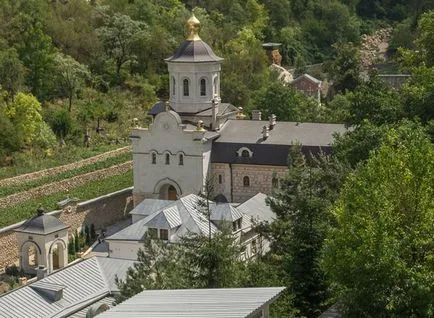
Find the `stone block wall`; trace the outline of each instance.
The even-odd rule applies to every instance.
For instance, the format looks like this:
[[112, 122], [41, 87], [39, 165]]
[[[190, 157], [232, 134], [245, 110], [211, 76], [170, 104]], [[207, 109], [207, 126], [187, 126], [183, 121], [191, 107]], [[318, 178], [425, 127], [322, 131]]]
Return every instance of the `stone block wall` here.
[[[267, 194], [271, 194], [273, 190], [272, 180], [274, 176], [279, 180], [278, 187], [280, 184], [280, 180], [284, 178], [287, 172], [287, 167], [283, 166], [254, 165], [242, 164], [232, 164], [232, 165], [220, 163], [213, 163], [211, 172], [214, 180], [214, 192], [217, 194], [223, 194], [229, 201], [236, 202], [243, 202], [260, 192]], [[250, 186], [244, 186], [244, 177], [248, 177]], [[221, 175], [221, 184], [219, 181]]]
[[[83, 226], [94, 224], [95, 229], [100, 229], [126, 218], [133, 207], [133, 202], [132, 187], [126, 189], [105, 195], [88, 201], [65, 207], [63, 210], [50, 212], [51, 215], [58, 216], [61, 221], [70, 226], [69, 231], [69, 235], [74, 234], [76, 230], [80, 231]], [[11, 265], [17, 262], [19, 257], [17, 241], [14, 230], [23, 224], [20, 222], [13, 225], [0, 229], [0, 268]]]
[[[268, 195], [272, 193], [273, 189], [272, 181], [273, 177], [278, 178], [280, 185], [280, 180], [284, 178], [287, 172], [287, 167], [281, 166], [266, 166], [239, 164], [232, 165], [233, 195], [233, 202], [243, 202], [260, 192]], [[243, 181], [245, 176], [249, 178], [249, 186], [245, 186]]]

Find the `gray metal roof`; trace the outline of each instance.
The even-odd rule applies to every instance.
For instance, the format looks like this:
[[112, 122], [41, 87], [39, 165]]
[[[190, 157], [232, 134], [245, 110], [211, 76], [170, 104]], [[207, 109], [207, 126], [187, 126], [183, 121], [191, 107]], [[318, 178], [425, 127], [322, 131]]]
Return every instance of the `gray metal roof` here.
[[224, 318], [243, 318], [256, 313], [265, 305], [271, 304], [285, 288], [283, 287], [270, 287], [266, 288], [244, 288], [210, 289], [160, 290], [145, 290], [113, 308], [97, 316], [102, 318], [125, 317], [133, 318], [138, 317], [163, 317], [167, 318], [184, 317], [195, 318], [193, 317]]
[[[138, 209], [134, 214], [142, 214], [152, 213], [120, 231], [106, 238], [106, 240], [137, 241], [143, 240], [144, 236], [148, 229], [148, 227], [164, 229], [176, 229], [175, 233], [170, 239], [175, 242], [185, 234], [192, 233], [208, 235], [209, 227], [205, 209], [203, 205], [202, 198], [194, 194], [189, 194], [175, 201], [160, 200], [161, 204], [157, 204], [158, 199], [150, 200], [142, 205], [147, 206], [155, 207], [155, 211], [147, 210], [145, 213], [143, 209]], [[231, 222], [243, 217], [243, 212], [232, 205], [228, 203], [215, 203], [210, 200], [211, 220], [211, 235], [219, 231], [215, 222], [224, 220]], [[255, 208], [252, 204], [251, 209]], [[141, 202], [136, 209], [142, 204]]]
[[211, 210], [211, 220], [216, 221], [226, 220], [227, 221], [234, 221], [242, 217], [243, 213], [229, 203], [216, 203], [218, 204], [213, 204]]
[[267, 194], [259, 193], [254, 196], [237, 207], [238, 210], [256, 220], [271, 222], [277, 217], [271, 209], [266, 203]]
[[44, 214], [40, 215], [37, 215], [24, 222], [20, 227], [14, 231], [36, 234], [48, 234], [65, 229], [69, 228], [69, 226], [62, 222], [57, 218], [51, 215]]
[[[277, 122], [273, 129], [269, 131], [269, 137], [264, 140], [262, 136], [262, 128], [269, 125], [268, 121], [238, 120], [228, 120], [224, 127], [220, 132], [220, 137], [213, 142], [211, 156], [211, 162], [216, 163], [251, 164], [264, 165], [287, 166], [289, 153], [291, 146], [297, 143], [302, 144], [302, 152], [305, 154], [316, 154], [320, 152], [330, 153], [334, 133], [345, 133], [347, 130], [343, 124], [302, 123], [292, 122]], [[248, 147], [253, 153], [252, 157], [248, 158], [237, 156], [237, 151], [242, 147]]]
[[[10, 318], [37, 317], [45, 318], [50, 317], [66, 317], [75, 312], [109, 295], [113, 292], [118, 291], [114, 279], [115, 275], [123, 279], [128, 268], [133, 265], [133, 261], [109, 258], [92, 257], [91, 258], [66, 267], [49, 275], [45, 278], [34, 283], [21, 287], [6, 294], [0, 297], [0, 317]], [[45, 297], [37, 288], [46, 287], [64, 286], [62, 299], [54, 302]]]
[[303, 146], [328, 147], [333, 143], [333, 133], [345, 133], [347, 130], [344, 124], [310, 123], [298, 122], [286, 122], [278, 121], [272, 130], [269, 131], [269, 137], [263, 141], [262, 130], [263, 126], [269, 126], [268, 121], [242, 120], [229, 120], [220, 132], [221, 136], [214, 143], [239, 143], [265, 145], [285, 145], [289, 146], [298, 142]]
[[159, 210], [171, 204], [173, 204], [173, 201], [169, 200], [155, 199], [145, 199], [136, 206], [130, 213], [131, 214], [144, 215], [149, 215], [154, 212], [154, 211]]
[[210, 46], [202, 40], [185, 40], [178, 49], [174, 55], [164, 60], [170, 62], [183, 62], [181, 63], [190, 62], [219, 62], [224, 59], [215, 55]]
[[[238, 108], [229, 103], [221, 103], [218, 105], [218, 109], [217, 116], [224, 116], [224, 115], [236, 112], [240, 111], [239, 110]], [[208, 109], [202, 111], [196, 114], [197, 116], [201, 116], [206, 117], [212, 116], [212, 108], [208, 108]]]

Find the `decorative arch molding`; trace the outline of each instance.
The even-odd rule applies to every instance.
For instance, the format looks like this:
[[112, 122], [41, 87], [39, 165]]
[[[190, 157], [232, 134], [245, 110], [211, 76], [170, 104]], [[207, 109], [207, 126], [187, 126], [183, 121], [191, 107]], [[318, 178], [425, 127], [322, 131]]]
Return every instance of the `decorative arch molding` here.
[[172, 179], [168, 178], [162, 178], [164, 179], [160, 179], [156, 184], [154, 188], [154, 194], [159, 194], [162, 187], [166, 185], [172, 185], [176, 190], [178, 194], [178, 195], [182, 195], [182, 193], [181, 188], [177, 182]]
[[186, 156], [186, 153], [184, 151], [180, 150], [181, 151], [176, 152], [176, 155], [180, 155], [181, 154], [185, 156]]
[[163, 150], [161, 154], [168, 154], [172, 156], [173, 155], [175, 154], [173, 153], [169, 150], [164, 150], [164, 152]]
[[20, 252], [24, 251], [23, 250], [23, 248], [27, 243], [31, 243], [36, 246], [38, 250], [40, 255], [42, 254], [41, 248], [39, 246], [35, 241], [31, 240], [27, 240], [21, 244], [20, 248]]
[[64, 240], [59, 238], [57, 238], [57, 239], [53, 241], [51, 245], [50, 244], [49, 252], [50, 256], [52, 254], [52, 250], [54, 246], [58, 244], [60, 242], [64, 251], [66, 250], [67, 246]]
[[237, 151], [237, 156], [240, 157], [246, 157], [244, 156], [243, 156], [243, 152], [247, 151], [249, 154], [248, 158], [251, 158], [253, 156], [253, 152], [248, 148], [246, 147], [242, 147], [238, 150]]

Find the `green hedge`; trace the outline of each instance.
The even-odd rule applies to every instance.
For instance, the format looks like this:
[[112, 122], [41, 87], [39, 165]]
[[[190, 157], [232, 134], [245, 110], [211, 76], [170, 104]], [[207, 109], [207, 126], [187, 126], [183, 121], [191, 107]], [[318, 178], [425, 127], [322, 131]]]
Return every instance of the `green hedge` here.
[[132, 186], [133, 182], [133, 178], [132, 169], [126, 173], [110, 177], [96, 181], [92, 181], [84, 185], [74, 188], [69, 189], [69, 191], [62, 191], [46, 196], [35, 198], [14, 206], [0, 209], [0, 227], [7, 226], [26, 219], [34, 215], [40, 203], [47, 211], [56, 210], [56, 203], [64, 199], [69, 195], [72, 197], [82, 200], [87, 200], [106, 194], [113, 192]]
[[132, 159], [131, 153], [124, 153], [117, 156], [113, 157], [106, 158], [105, 160], [101, 161], [72, 170], [60, 173], [56, 175], [44, 177], [39, 179], [20, 184], [9, 186], [0, 187], [0, 197], [4, 197], [12, 194], [24, 191], [49, 183], [59, 181], [90, 172], [106, 168], [123, 163]]

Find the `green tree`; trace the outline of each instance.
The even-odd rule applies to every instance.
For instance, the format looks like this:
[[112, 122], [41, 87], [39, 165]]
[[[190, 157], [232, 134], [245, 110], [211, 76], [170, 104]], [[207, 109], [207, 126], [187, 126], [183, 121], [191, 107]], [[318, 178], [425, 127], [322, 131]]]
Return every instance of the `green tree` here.
[[0, 52], [0, 83], [1, 89], [6, 91], [12, 97], [21, 89], [24, 83], [25, 69], [22, 62], [21, 62], [15, 49], [11, 48]]
[[123, 15], [119, 13], [115, 13], [112, 17], [104, 13], [104, 26], [97, 29], [98, 34], [104, 48], [106, 55], [114, 61], [116, 74], [118, 83], [121, 83], [121, 76], [120, 74], [122, 66], [127, 62], [131, 62], [135, 58], [134, 49], [134, 45], [138, 42], [142, 42], [146, 41], [148, 37], [147, 26], [144, 22], [136, 21], [132, 19], [127, 15]]
[[41, 22], [34, 22], [31, 17], [26, 17], [26, 24], [28, 24], [23, 33], [21, 41], [17, 45], [17, 50], [21, 60], [27, 69], [26, 83], [30, 88], [33, 95], [37, 96], [39, 100], [44, 100], [48, 98], [53, 94], [54, 75], [54, 69], [55, 65], [54, 60], [54, 50], [51, 38], [43, 32], [43, 26]]
[[0, 105], [0, 158], [5, 155], [10, 155], [14, 151], [18, 150], [20, 145], [19, 144], [18, 133], [17, 135], [16, 129], [13, 124], [7, 116], [2, 111]]
[[433, 258], [434, 208], [433, 204], [434, 190], [433, 178], [434, 156], [433, 145], [420, 126], [413, 123], [405, 123], [399, 128], [390, 130], [381, 146], [372, 153], [366, 164], [360, 166], [347, 180], [337, 203], [332, 211], [336, 223], [324, 247], [323, 266], [330, 278], [337, 298], [342, 304], [342, 310], [346, 317], [431, 317], [434, 311], [434, 265]]
[[31, 143], [36, 136], [38, 127], [42, 121], [41, 110], [41, 105], [37, 99], [34, 96], [20, 92], [15, 97], [13, 101], [4, 105], [3, 110], [5, 114], [10, 120], [16, 129], [18, 140], [19, 140], [18, 145], [22, 146], [22, 145]]
[[323, 272], [319, 265], [320, 252], [329, 226], [328, 208], [335, 201], [340, 187], [347, 173], [347, 168], [334, 158], [321, 155], [317, 158], [310, 158], [310, 164], [308, 165], [304, 156], [301, 152], [301, 147], [295, 144], [291, 151], [289, 159], [289, 171], [282, 183], [281, 189], [266, 200], [277, 217], [273, 223], [259, 227], [264, 234], [269, 237], [272, 243], [271, 252], [279, 260], [282, 271], [287, 278], [286, 283], [290, 292], [294, 297], [292, 301], [294, 306], [302, 317], [315, 317], [320, 314], [328, 297], [327, 290], [328, 286]]
[[351, 125], [360, 125], [365, 119], [376, 125], [389, 124], [396, 123], [405, 116], [404, 115], [402, 102], [398, 93], [390, 87], [388, 86], [376, 76], [371, 76], [369, 80], [361, 85], [352, 93], [348, 95], [350, 102], [349, 116], [346, 121], [346, 124]]
[[84, 83], [84, 80], [90, 76], [89, 72], [86, 66], [82, 65], [71, 57], [59, 53], [56, 55], [55, 60], [58, 74], [60, 79], [61, 89], [68, 98], [68, 109], [70, 113], [72, 109], [72, 103], [73, 97], [81, 87]]
[[343, 93], [348, 90], [351, 91], [355, 89], [361, 82], [360, 74], [362, 69], [359, 48], [350, 42], [348, 43], [340, 43], [333, 46], [336, 50], [335, 57], [324, 66], [329, 75], [329, 77], [332, 81], [333, 90], [336, 92]]
[[69, 133], [71, 132], [73, 125], [72, 119], [70, 114], [65, 108], [60, 108], [53, 111], [47, 115], [47, 121], [51, 127], [52, 130], [62, 143]]
[[263, 116], [266, 120], [271, 114], [275, 114], [280, 121], [318, 121], [322, 116], [322, 109], [314, 99], [304, 96], [301, 92], [296, 91], [294, 87], [282, 83], [278, 81], [273, 81], [262, 90], [258, 94], [255, 99], [254, 108], [261, 110]]

